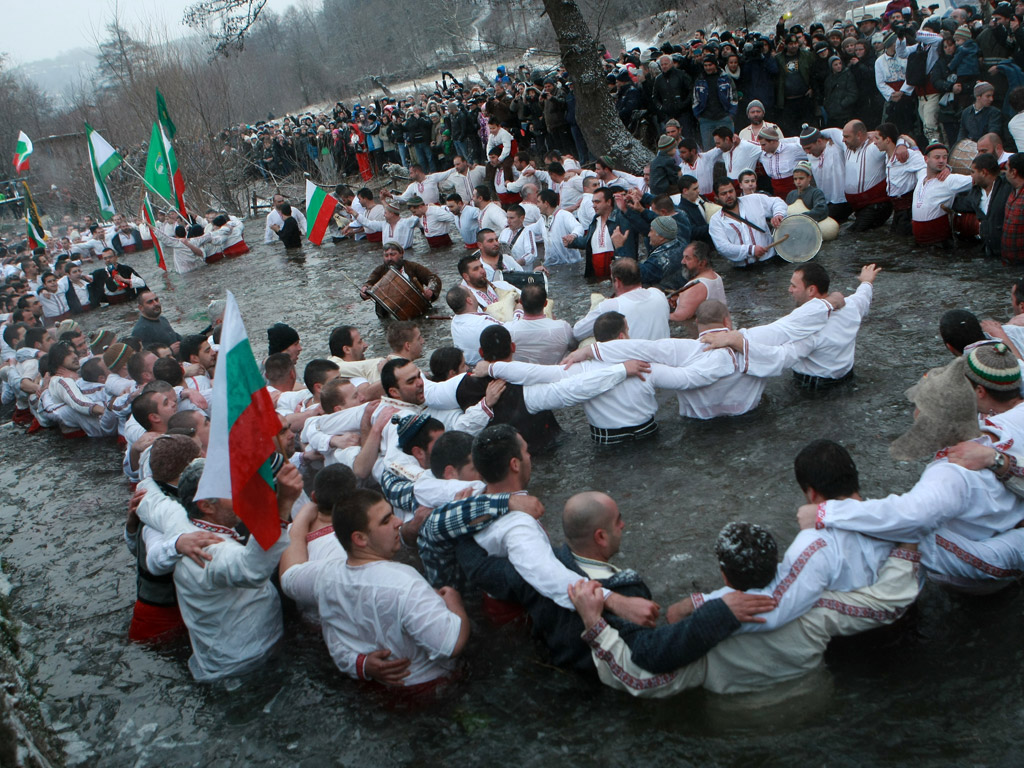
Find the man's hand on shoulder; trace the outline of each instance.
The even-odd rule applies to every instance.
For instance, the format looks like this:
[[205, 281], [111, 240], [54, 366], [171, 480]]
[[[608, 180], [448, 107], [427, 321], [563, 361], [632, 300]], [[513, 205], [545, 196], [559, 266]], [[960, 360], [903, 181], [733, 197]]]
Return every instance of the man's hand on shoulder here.
[[774, 609], [777, 605], [776, 601], [771, 597], [764, 595], [757, 595], [736, 591], [722, 597], [723, 602], [727, 605], [734, 615], [740, 622], [749, 623], [764, 623], [765, 619], [756, 615], [768, 612]]
[[545, 510], [543, 504], [537, 496], [518, 494], [510, 496], [509, 503], [509, 510], [523, 512], [538, 520], [543, 516]]

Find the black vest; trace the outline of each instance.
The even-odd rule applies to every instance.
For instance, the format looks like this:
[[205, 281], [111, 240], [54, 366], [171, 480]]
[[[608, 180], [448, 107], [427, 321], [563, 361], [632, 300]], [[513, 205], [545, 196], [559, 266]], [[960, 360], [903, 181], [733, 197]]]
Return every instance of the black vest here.
[[[530, 413], [525, 404], [522, 385], [509, 383], [495, 405], [492, 424], [508, 424], [516, 428], [525, 441], [531, 453], [536, 453], [552, 445], [560, 436], [562, 431], [551, 411], [547, 410], [534, 414]], [[489, 377], [475, 377], [468, 375], [463, 377], [457, 389], [457, 399], [460, 407], [464, 410], [480, 402], [484, 397], [488, 384], [493, 380]]]

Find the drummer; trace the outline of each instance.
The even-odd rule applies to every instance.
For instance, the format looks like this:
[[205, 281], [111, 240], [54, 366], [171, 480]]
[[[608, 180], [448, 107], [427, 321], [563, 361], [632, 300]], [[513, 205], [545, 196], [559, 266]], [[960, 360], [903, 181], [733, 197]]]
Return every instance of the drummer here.
[[737, 268], [766, 262], [775, 255], [769, 223], [774, 227], [779, 225], [788, 212], [785, 204], [781, 199], [761, 194], [754, 194], [738, 197], [731, 181], [724, 176], [715, 183], [716, 196], [722, 208], [711, 217], [709, 224], [710, 233], [717, 251]]
[[[394, 268], [413, 285], [429, 303], [433, 303], [440, 293], [442, 285], [440, 278], [426, 267], [418, 263], [404, 260], [404, 247], [394, 240], [383, 243], [383, 263], [374, 269], [360, 290], [360, 295], [363, 300], [371, 299], [370, 291], [388, 272], [389, 268]], [[385, 312], [378, 307], [378, 316], [386, 316]]]
[[819, 223], [829, 217], [828, 201], [823, 191], [814, 185], [811, 164], [806, 160], [801, 160], [796, 163], [793, 170], [793, 177], [794, 189], [787, 194], [786, 204], [790, 206], [800, 200], [807, 209], [805, 214]]

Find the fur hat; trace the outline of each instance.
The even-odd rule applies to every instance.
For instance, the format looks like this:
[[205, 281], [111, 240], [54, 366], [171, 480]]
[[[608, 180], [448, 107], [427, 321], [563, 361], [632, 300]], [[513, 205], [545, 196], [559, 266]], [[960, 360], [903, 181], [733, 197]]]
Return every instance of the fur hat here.
[[906, 391], [907, 398], [916, 406], [919, 413], [910, 428], [890, 445], [890, 455], [899, 460], [913, 460], [934, 453], [943, 448], [980, 435], [977, 414], [977, 401], [970, 382], [966, 379], [967, 357], [960, 357], [945, 366], [928, 371], [919, 382]]

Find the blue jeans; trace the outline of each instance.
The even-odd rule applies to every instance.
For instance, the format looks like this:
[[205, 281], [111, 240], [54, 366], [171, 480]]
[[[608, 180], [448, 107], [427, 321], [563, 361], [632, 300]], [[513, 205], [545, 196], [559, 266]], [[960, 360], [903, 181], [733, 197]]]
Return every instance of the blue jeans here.
[[723, 118], [717, 120], [713, 120], [704, 118], [697, 118], [699, 123], [702, 147], [704, 151], [707, 151], [715, 146], [712, 133], [716, 128], [725, 127], [734, 131], [734, 125], [731, 117], [727, 115]]
[[409, 150], [406, 144], [402, 143], [398, 143], [397, 148], [399, 153], [401, 165], [404, 167], [408, 167]]
[[469, 146], [465, 140], [454, 140], [454, 144], [457, 154], [464, 158], [468, 162], [473, 163], [474, 159], [470, 153]]
[[577, 151], [577, 159], [581, 164], [590, 162], [591, 158], [585, 139], [577, 124], [570, 125], [571, 134]]
[[429, 150], [429, 145], [424, 142], [412, 144], [419, 164], [426, 170], [432, 173], [436, 170], [433, 155]]

